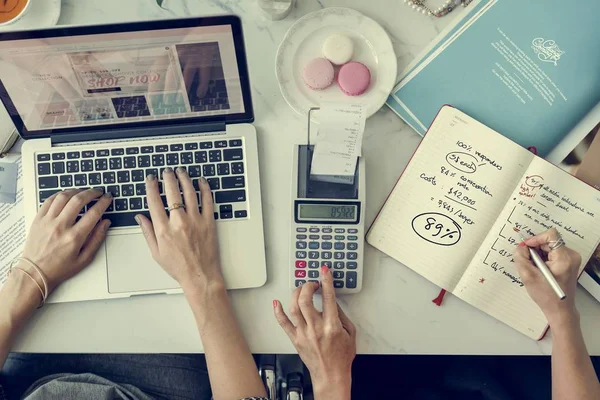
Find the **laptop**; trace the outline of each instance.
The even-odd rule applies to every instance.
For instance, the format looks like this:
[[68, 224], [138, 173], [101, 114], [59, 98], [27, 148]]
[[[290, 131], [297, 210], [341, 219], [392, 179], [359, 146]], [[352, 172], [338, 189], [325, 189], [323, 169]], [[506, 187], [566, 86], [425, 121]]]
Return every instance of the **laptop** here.
[[26, 225], [30, 226], [42, 202], [58, 191], [80, 188], [100, 188], [113, 194], [113, 202], [103, 217], [113, 221], [106, 240], [90, 267], [57, 288], [48, 302], [68, 302], [117, 298], [160, 293], [181, 293], [180, 287], [152, 258], [134, 217], [138, 212], [149, 216], [144, 180], [149, 173], [161, 179], [164, 168], [186, 168], [197, 190], [199, 177], [206, 177], [212, 189], [224, 278], [228, 289], [260, 287], [267, 281], [256, 130], [251, 124], [254, 120], [245, 50], [240, 19], [234, 16], [211, 17], [78, 27], [67, 27], [6, 33], [0, 35], [0, 98], [25, 142], [22, 149], [23, 187]]

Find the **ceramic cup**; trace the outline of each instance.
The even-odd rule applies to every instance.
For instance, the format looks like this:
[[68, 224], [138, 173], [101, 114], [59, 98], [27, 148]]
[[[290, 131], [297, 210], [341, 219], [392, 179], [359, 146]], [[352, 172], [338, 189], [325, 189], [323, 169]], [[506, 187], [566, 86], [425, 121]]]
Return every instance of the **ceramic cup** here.
[[285, 18], [291, 11], [294, 7], [295, 3], [295, 0], [258, 0], [258, 3], [263, 12], [265, 16], [272, 20], [280, 20]]
[[29, 10], [32, 0], [0, 0], [0, 27], [8, 26], [14, 24], [25, 16]]

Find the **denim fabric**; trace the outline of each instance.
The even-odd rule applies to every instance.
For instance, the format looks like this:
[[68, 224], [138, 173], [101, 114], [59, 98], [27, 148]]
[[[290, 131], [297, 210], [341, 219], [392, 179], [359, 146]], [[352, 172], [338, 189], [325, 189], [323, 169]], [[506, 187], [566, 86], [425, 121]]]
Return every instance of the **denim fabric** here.
[[22, 397], [28, 400], [43, 400], [50, 399], [73, 400], [81, 399], [98, 400], [155, 400], [134, 386], [123, 384], [118, 384], [93, 374], [60, 374], [44, 377], [33, 384]]
[[[398, 398], [425, 400], [546, 400], [551, 399], [551, 368], [550, 357], [543, 356], [407, 356], [358, 356], [353, 365], [353, 398], [361, 399]], [[596, 371], [600, 376], [600, 357], [591, 357]]]
[[[204, 355], [72, 355], [50, 354], [31, 354], [11, 353], [8, 358], [2, 371], [2, 382], [7, 399], [12, 400], [20, 399], [34, 382], [47, 376], [59, 374], [82, 374], [91, 373], [117, 384], [134, 386], [152, 399], [174, 399], [178, 400], [197, 399], [211, 399], [211, 391]], [[4, 400], [0, 393], [0, 400]]]
[[3, 389], [0, 383], [0, 400], [5, 400], [9, 399], [7, 398]]

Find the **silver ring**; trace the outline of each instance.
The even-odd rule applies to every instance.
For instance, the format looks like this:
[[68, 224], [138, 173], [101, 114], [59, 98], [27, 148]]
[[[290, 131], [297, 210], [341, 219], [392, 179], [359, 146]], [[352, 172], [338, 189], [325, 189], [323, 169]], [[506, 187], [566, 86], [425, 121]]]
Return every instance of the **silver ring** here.
[[558, 249], [566, 245], [565, 241], [564, 240], [560, 234], [557, 240], [553, 240], [548, 242], [549, 247], [551, 251], [557, 250]]
[[169, 206], [167, 210], [167, 211], [171, 212], [171, 211], [179, 209], [184, 209], [184, 211], [186, 207], [185, 206], [183, 203], [173, 203], [173, 205]]

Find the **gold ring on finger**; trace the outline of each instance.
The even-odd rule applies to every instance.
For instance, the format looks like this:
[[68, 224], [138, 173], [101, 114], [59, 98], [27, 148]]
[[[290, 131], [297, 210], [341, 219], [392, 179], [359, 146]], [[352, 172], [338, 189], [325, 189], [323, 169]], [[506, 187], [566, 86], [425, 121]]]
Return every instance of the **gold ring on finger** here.
[[167, 210], [170, 212], [171, 211], [179, 209], [184, 209], [185, 211], [185, 204], [181, 203], [174, 203], [170, 206], [169, 206]]

